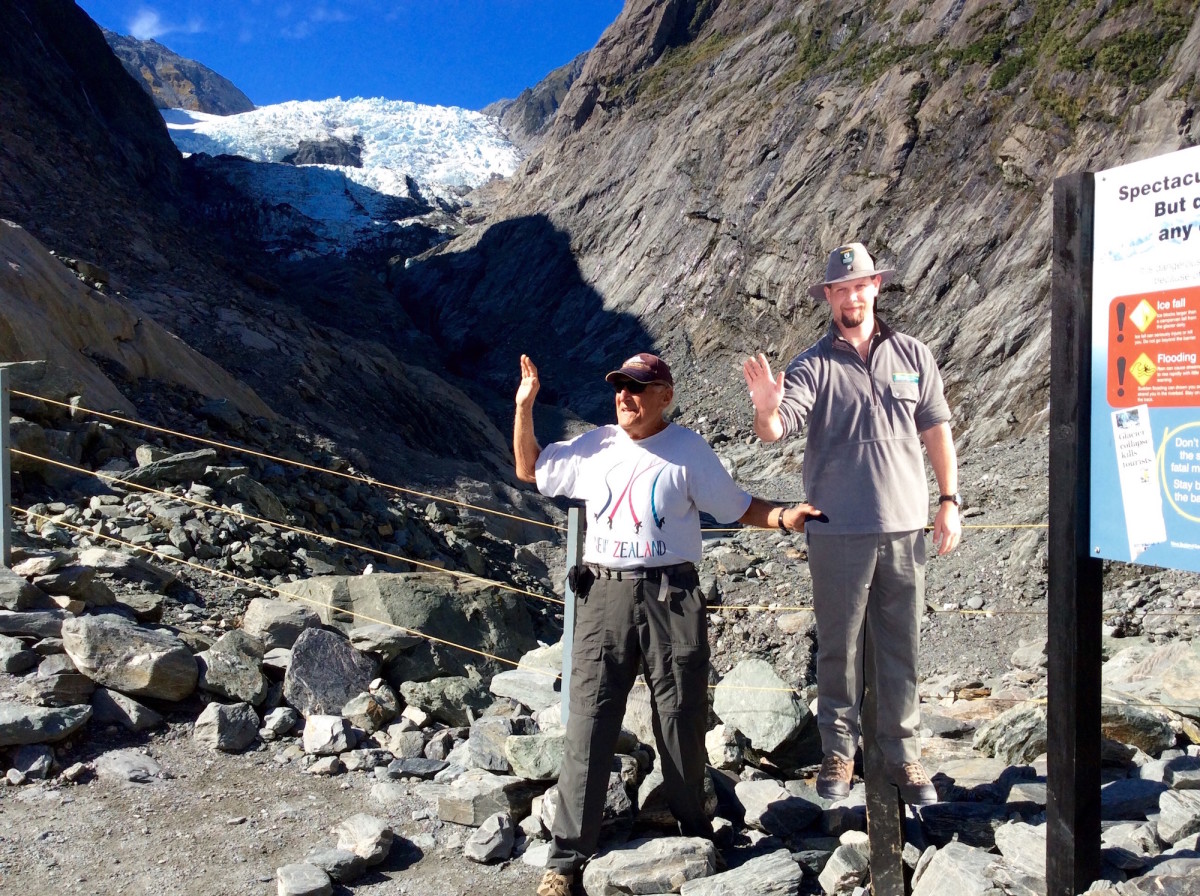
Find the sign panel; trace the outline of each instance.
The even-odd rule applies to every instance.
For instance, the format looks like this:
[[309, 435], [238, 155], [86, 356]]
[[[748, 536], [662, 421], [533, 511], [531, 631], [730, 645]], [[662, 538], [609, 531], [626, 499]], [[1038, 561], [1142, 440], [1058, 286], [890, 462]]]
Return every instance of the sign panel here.
[[1091, 424], [1091, 503], [1090, 540], [1096, 557], [1200, 572], [1200, 146], [1096, 173], [1095, 178]]

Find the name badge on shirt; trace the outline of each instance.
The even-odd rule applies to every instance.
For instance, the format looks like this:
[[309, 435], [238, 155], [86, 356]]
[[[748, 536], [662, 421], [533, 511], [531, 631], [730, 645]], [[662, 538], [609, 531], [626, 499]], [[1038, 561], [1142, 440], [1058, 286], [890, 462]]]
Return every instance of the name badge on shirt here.
[[897, 383], [919, 383], [919, 373], [913, 372], [894, 372], [892, 375], [892, 382]]

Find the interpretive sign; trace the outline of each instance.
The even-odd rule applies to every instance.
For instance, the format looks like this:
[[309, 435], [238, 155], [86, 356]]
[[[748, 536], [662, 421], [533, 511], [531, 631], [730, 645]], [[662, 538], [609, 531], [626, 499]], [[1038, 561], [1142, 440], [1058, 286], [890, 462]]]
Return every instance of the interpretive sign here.
[[1200, 146], [1096, 173], [1093, 253], [1090, 539], [1094, 556], [1200, 572]]

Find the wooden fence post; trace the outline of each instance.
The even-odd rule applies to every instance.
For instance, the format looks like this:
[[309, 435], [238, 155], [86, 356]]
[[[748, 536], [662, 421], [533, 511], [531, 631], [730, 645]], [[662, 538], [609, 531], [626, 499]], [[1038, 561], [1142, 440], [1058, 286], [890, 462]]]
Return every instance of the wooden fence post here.
[[9, 372], [7, 367], [0, 366], [0, 562], [6, 569], [11, 566], [12, 517], [11, 508], [11, 464], [10, 447], [11, 443], [10, 418]]
[[1047, 734], [1048, 739], [1046, 865], [1047, 893], [1073, 894], [1085, 891], [1100, 874], [1100, 756], [1101, 634], [1103, 590], [1101, 561], [1090, 556], [1089, 536], [1090, 492], [1091, 310], [1094, 237], [1094, 178], [1090, 172], [1059, 177], [1054, 183], [1053, 212], [1049, 465]]
[[869, 623], [864, 638], [864, 690], [861, 711], [865, 791], [870, 857], [871, 893], [875, 896], [902, 896], [906, 893], [902, 859], [903, 837], [903, 808], [898, 789], [890, 782], [882, 752], [876, 740], [877, 703], [875, 681], [875, 659]]

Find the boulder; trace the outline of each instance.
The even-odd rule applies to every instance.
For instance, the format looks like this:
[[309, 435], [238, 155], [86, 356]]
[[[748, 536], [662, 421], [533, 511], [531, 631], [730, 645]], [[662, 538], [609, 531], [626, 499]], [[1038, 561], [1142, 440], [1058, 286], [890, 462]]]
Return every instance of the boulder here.
[[260, 725], [259, 717], [252, 706], [244, 702], [232, 704], [210, 703], [201, 713], [194, 724], [193, 733], [195, 739], [213, 748], [227, 752], [236, 752], [244, 749], [254, 742]]
[[86, 724], [92, 713], [91, 706], [70, 706], [59, 708], [36, 707], [12, 702], [0, 702], [0, 747], [16, 746], [29, 744], [58, 742], [72, 735]]
[[369, 685], [376, 675], [377, 665], [374, 659], [352, 647], [345, 637], [333, 632], [315, 628], [307, 628], [299, 635], [292, 649], [291, 659], [284, 681], [284, 695], [289, 704], [306, 716], [317, 714], [338, 714], [350, 699], [369, 689]]
[[359, 813], [345, 820], [336, 826], [330, 831], [337, 837], [337, 848], [352, 852], [363, 858], [368, 866], [374, 866], [383, 862], [391, 848], [394, 836], [391, 828], [386, 821], [364, 813]]
[[645, 840], [635, 840], [621, 846], [602, 851], [586, 865], [583, 875], [583, 887], [590, 896], [618, 896], [631, 893], [676, 893], [686, 882], [712, 875], [716, 869], [716, 849], [710, 841], [700, 838], [665, 837]]
[[183, 699], [195, 689], [198, 673], [196, 660], [183, 642], [169, 631], [144, 628], [117, 616], [86, 616], [66, 619], [62, 625], [63, 647], [78, 669], [98, 684], [134, 696], [173, 700]]
[[254, 598], [248, 605], [242, 621], [242, 630], [261, 642], [266, 650], [277, 648], [291, 648], [301, 633], [307, 628], [319, 628], [321, 624], [319, 615], [311, 608], [289, 601], [260, 598]]
[[267, 695], [268, 683], [262, 671], [263, 645], [242, 630], [232, 630], [224, 634], [207, 650], [198, 653], [195, 657], [199, 672], [198, 686], [202, 690], [226, 699], [245, 702], [258, 707]]
[[[323, 623], [349, 629], [362, 621], [387, 622], [407, 633], [428, 636], [421, 644], [405, 651], [389, 663], [386, 677], [396, 686], [405, 681], [423, 681], [449, 675], [466, 675], [472, 665], [485, 677], [510, 667], [503, 659], [514, 661], [537, 644], [524, 598], [502, 588], [441, 573], [378, 573], [365, 576], [321, 576], [290, 584], [287, 593], [317, 608]], [[466, 647], [468, 652], [447, 645]]]
[[713, 709], [722, 722], [735, 727], [746, 736], [755, 750], [770, 753], [796, 737], [812, 716], [808, 708], [789, 684], [783, 681], [768, 663], [759, 659], [747, 659], [738, 663], [715, 688]]
[[0, 567], [0, 609], [11, 611], [21, 611], [48, 609], [54, 605], [45, 592], [8, 568]]

